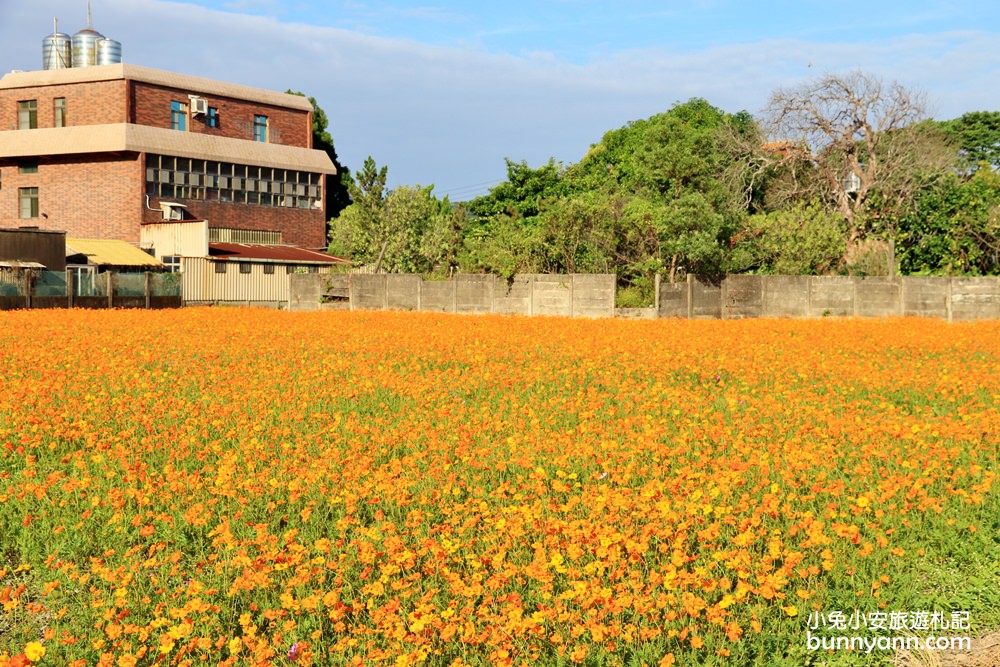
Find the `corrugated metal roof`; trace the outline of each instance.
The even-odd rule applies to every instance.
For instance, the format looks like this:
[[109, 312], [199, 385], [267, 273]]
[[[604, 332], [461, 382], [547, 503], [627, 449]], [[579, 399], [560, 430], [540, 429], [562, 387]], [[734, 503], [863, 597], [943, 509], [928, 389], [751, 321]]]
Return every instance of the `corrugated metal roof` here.
[[11, 72], [0, 78], [0, 89], [117, 80], [130, 80], [179, 89], [191, 94], [199, 93], [210, 99], [214, 96], [226, 97], [311, 112], [314, 108], [305, 97], [187, 75], [125, 63], [108, 65], [25, 72]]
[[162, 267], [163, 265], [160, 261], [130, 243], [119, 240], [87, 239], [66, 237], [67, 256], [77, 254], [87, 255], [88, 263], [100, 266], [104, 265], [117, 266], [148, 267]]
[[349, 260], [333, 256], [325, 253], [288, 245], [265, 245], [230, 243], [209, 243], [209, 254], [211, 259], [236, 261], [245, 260], [291, 263], [321, 263], [326, 264], [349, 263]]
[[131, 124], [107, 124], [99, 125], [0, 131], [0, 155], [7, 157], [29, 157], [111, 152], [144, 152], [257, 166], [272, 167], [335, 175], [336, 170], [328, 154], [324, 151], [298, 147]]

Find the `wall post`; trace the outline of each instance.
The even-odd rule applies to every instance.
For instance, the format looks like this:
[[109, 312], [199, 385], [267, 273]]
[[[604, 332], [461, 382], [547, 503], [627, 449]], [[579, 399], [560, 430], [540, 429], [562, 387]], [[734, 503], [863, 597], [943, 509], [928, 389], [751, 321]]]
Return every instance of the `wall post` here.
[[114, 287], [113, 272], [109, 270], [105, 274], [106, 278], [107, 292], [107, 308], [113, 308], [113, 289]]
[[686, 276], [686, 315], [688, 319], [692, 319], [693, 315], [693, 275], [689, 273]]
[[74, 280], [74, 271], [70, 269], [66, 269], [66, 278], [67, 300], [67, 307], [72, 308], [74, 304], [75, 281]]
[[147, 310], [151, 308], [151, 296], [152, 276], [152, 272], [146, 271], [144, 275], [144, 284], [145, 306]]

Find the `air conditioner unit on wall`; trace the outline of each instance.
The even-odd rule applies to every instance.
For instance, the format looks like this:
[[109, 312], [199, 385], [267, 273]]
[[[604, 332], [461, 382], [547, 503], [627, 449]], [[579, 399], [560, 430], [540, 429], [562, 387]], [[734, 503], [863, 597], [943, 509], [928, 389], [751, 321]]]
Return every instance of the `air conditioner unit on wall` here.
[[192, 114], [197, 115], [208, 115], [208, 100], [203, 98], [193, 97], [190, 100], [190, 106]]

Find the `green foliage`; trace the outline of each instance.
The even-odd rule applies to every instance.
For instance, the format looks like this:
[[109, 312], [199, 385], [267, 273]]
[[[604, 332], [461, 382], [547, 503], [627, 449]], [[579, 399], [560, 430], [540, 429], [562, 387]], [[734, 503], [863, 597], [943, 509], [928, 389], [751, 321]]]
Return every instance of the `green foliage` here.
[[957, 140], [960, 146], [962, 160], [967, 169], [971, 171], [978, 169], [980, 163], [985, 163], [994, 169], [1000, 169], [1000, 111], [977, 111], [967, 113], [956, 119], [940, 123], [942, 129]]
[[363, 167], [348, 184], [353, 203], [331, 222], [329, 252], [352, 259], [357, 264], [373, 264], [376, 271], [401, 272], [431, 272], [444, 266], [446, 272], [457, 253], [457, 241], [461, 226], [461, 211], [453, 211], [447, 199], [440, 201], [433, 196], [432, 187], [404, 186], [386, 191], [387, 167], [379, 168], [369, 155]]
[[981, 168], [966, 182], [955, 175], [937, 182], [917, 199], [914, 212], [900, 220], [896, 252], [902, 273], [909, 274], [984, 275], [1000, 275], [1000, 175], [990, 169]]
[[846, 226], [842, 217], [826, 208], [817, 201], [806, 205], [798, 205], [790, 209], [748, 216], [734, 246], [734, 268], [745, 271], [789, 275], [820, 274], [828, 272], [836, 266], [845, 253], [846, 237]]
[[728, 240], [740, 213], [724, 176], [729, 163], [724, 139], [728, 134], [754, 132], [749, 114], [731, 116], [697, 98], [649, 119], [637, 121], [605, 134], [580, 162], [564, 170], [552, 161], [537, 169], [507, 160], [508, 180], [470, 204], [472, 234], [466, 241], [467, 268], [509, 275], [511, 271], [615, 272], [624, 285], [650, 285], [654, 274], [666, 271], [673, 276], [684, 270], [716, 274], [725, 268]]

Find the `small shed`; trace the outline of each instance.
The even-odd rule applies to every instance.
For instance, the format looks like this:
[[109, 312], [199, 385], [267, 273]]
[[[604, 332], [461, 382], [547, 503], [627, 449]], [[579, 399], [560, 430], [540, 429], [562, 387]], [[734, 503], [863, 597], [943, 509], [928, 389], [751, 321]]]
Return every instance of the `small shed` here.
[[121, 240], [87, 239], [68, 237], [65, 241], [65, 252], [66, 264], [73, 268], [86, 268], [92, 271], [101, 272], [112, 270], [124, 272], [153, 271], [162, 271], [166, 268], [162, 262], [134, 245]]
[[30, 268], [62, 272], [66, 267], [66, 232], [40, 229], [36, 227], [0, 228], [0, 267], [25, 269]]

